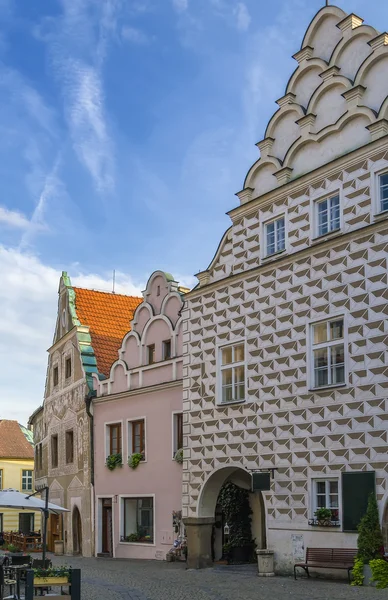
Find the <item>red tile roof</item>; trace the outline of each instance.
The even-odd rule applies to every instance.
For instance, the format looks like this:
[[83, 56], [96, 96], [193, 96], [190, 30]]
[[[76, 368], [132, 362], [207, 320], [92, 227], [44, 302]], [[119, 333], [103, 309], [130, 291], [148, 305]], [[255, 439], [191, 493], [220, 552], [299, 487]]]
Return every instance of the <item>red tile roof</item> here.
[[34, 459], [34, 454], [33, 447], [31, 444], [26, 438], [18, 422], [14, 420], [0, 420], [0, 458], [25, 459]]
[[118, 351], [121, 346], [122, 340], [126, 333], [130, 331], [130, 322], [137, 307], [143, 300], [143, 298], [73, 287], [75, 294], [75, 304], [77, 317], [81, 324], [89, 327], [93, 347], [99, 372], [109, 377], [110, 367], [118, 358]]

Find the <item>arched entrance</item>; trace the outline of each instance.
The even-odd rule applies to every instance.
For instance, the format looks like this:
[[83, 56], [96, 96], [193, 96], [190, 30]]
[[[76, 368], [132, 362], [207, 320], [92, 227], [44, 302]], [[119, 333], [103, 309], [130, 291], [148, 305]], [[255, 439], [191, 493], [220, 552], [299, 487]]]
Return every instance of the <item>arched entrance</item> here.
[[72, 523], [73, 545], [73, 554], [82, 554], [82, 523], [80, 513], [78, 507], [75, 506], [73, 509], [72, 518]]
[[[220, 520], [220, 513], [217, 501], [222, 486], [227, 482], [231, 482], [243, 489], [251, 490], [251, 474], [239, 466], [228, 466], [213, 472], [204, 483], [199, 496], [197, 508], [197, 517], [185, 519], [188, 548], [188, 568], [205, 568], [212, 565], [213, 559], [218, 560], [222, 551], [222, 528], [224, 524]], [[263, 497], [261, 491], [250, 494], [250, 501], [252, 512], [252, 535], [258, 548], [266, 548], [265, 510]]]

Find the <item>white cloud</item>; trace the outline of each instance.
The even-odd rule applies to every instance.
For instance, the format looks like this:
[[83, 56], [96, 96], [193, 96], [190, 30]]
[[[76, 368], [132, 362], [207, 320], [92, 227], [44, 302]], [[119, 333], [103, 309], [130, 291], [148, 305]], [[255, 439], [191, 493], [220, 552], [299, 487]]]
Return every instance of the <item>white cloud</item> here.
[[247, 5], [243, 2], [238, 2], [237, 6], [235, 9], [234, 13], [236, 17], [236, 23], [238, 31], [245, 31], [248, 29], [251, 22], [251, 17], [248, 10]]
[[[57, 307], [57, 294], [60, 275], [60, 271], [45, 264], [35, 255], [0, 246], [0, 312], [2, 316], [0, 320], [0, 365], [1, 389], [0, 396], [1, 418], [14, 418], [25, 424], [30, 414], [41, 404], [43, 399], [47, 361], [47, 349], [51, 345], [54, 331]], [[69, 265], [68, 269], [73, 285], [108, 291], [112, 289], [112, 279], [110, 273], [96, 274], [84, 274], [79, 266]], [[129, 276], [119, 272], [116, 276], [116, 292], [140, 296], [147, 278], [139, 285]]]
[[172, 0], [173, 7], [179, 12], [183, 12], [187, 10], [189, 5], [189, 4], [188, 0]]
[[30, 221], [21, 213], [17, 211], [8, 210], [7, 208], [0, 206], [0, 225], [2, 223], [11, 227], [22, 229], [27, 229], [30, 225]]
[[130, 26], [126, 26], [122, 28], [122, 37], [126, 40], [132, 43], [139, 45], [144, 45], [150, 42], [150, 38], [142, 31], [136, 28]]

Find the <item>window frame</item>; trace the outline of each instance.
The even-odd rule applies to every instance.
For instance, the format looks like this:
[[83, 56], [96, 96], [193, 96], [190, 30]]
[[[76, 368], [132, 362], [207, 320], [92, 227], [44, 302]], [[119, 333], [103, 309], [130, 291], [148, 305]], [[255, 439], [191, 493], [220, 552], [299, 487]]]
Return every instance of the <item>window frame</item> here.
[[[172, 459], [174, 460], [177, 451], [183, 448], [183, 415], [183, 411], [173, 411], [172, 416]], [[182, 426], [181, 440], [182, 444], [180, 447], [179, 444], [179, 437], [178, 432], [179, 420], [181, 420]]]
[[[313, 239], [321, 239], [334, 234], [342, 231], [343, 227], [342, 195], [338, 189], [329, 194], [313, 199], [313, 212], [312, 216], [313, 222]], [[334, 198], [338, 198], [339, 210], [339, 227], [334, 229], [330, 229], [325, 233], [319, 233], [319, 218], [318, 205], [324, 202], [330, 202]], [[330, 224], [330, 220], [328, 218], [328, 225]]]
[[[74, 464], [74, 429], [69, 429], [65, 431], [65, 462], [67, 465], [72, 464]], [[71, 434], [72, 438], [71, 449], [72, 447], [71, 460], [68, 460], [68, 434]]]
[[[162, 343], [162, 356], [163, 360], [171, 360], [172, 356], [172, 340], [170, 339], [166, 340], [165, 339]], [[166, 348], [167, 344], [169, 348], [169, 354], [170, 355], [166, 356]]]
[[[33, 492], [34, 490], [34, 470], [32, 469], [21, 469], [21, 491], [24, 492]], [[30, 477], [31, 481], [31, 487], [23, 487], [23, 481], [24, 479], [28, 480]], [[24, 473], [29, 473], [32, 475], [24, 475]]]
[[[154, 343], [146, 346], [146, 363], [147, 365], [151, 365], [155, 364], [155, 343]], [[152, 361], [150, 361], [150, 352], [152, 348]]]
[[[287, 213], [283, 212], [273, 216], [263, 221], [261, 230], [263, 243], [260, 244], [262, 249], [261, 254], [261, 258], [264, 260], [272, 258], [284, 253], [288, 251], [288, 226]], [[282, 219], [284, 220], [284, 248], [269, 254], [267, 244], [267, 227], [272, 223], [274, 223]]]
[[144, 446], [143, 450], [144, 456], [141, 462], [147, 462], [147, 424], [145, 416], [136, 417], [127, 419], [127, 459], [134, 453], [133, 446], [133, 428], [136, 423], [143, 422], [143, 432]]
[[[311, 518], [316, 518], [315, 513], [318, 508], [317, 495], [317, 484], [321, 482], [325, 482], [325, 498], [327, 504], [328, 496], [330, 495], [329, 488], [326, 484], [328, 482], [336, 482], [338, 485], [338, 489], [337, 493], [338, 499], [338, 508], [334, 508], [330, 510], [338, 510], [338, 519], [330, 519], [333, 521], [337, 520], [342, 527], [342, 500], [341, 476], [333, 476], [329, 477], [321, 476], [322, 477], [317, 477], [310, 480], [310, 489], [312, 490], [311, 501], [311, 512], [312, 510]], [[330, 506], [325, 506], [325, 508], [330, 508]]]
[[20, 517], [23, 516], [28, 515], [30, 519], [30, 525], [32, 521], [32, 528], [30, 528], [30, 532], [33, 531], [34, 531], [35, 525], [35, 513], [33, 512], [19, 512], [19, 518], [18, 523], [19, 527], [19, 531], [21, 531], [20, 522]]
[[[156, 533], [157, 529], [156, 525], [155, 494], [123, 494], [119, 496], [119, 508], [120, 506], [119, 515], [119, 544], [128, 545], [140, 546], [147, 547], [151, 547], [156, 546]], [[122, 541], [121, 538], [124, 537], [125, 531], [125, 514], [124, 501], [126, 498], [131, 499], [139, 499], [152, 498], [153, 502], [153, 542], [134, 542]]]
[[[65, 357], [65, 379], [68, 380], [72, 377], [72, 359], [71, 355], [69, 355]], [[68, 373], [68, 367], [69, 363], [70, 365], [69, 374]]]
[[[245, 337], [234, 340], [234, 341], [217, 345], [217, 367], [216, 390], [216, 401], [217, 405], [224, 406], [235, 404], [242, 404], [246, 402], [248, 397], [247, 386], [248, 381], [247, 374], [247, 346]], [[222, 383], [222, 371], [228, 368], [238, 367], [244, 365], [244, 376], [245, 396], [243, 400], [233, 400], [225, 403], [222, 399], [222, 392], [223, 388]], [[228, 347], [238, 346], [243, 344], [244, 348], [244, 360], [236, 363], [230, 363], [231, 366], [227, 365], [222, 366], [222, 350]]]
[[[117, 454], [121, 453], [123, 456], [123, 425], [122, 420], [118, 421], [113, 421], [105, 424], [106, 440], [106, 458], [113, 454]], [[112, 439], [111, 432], [113, 427], [118, 428], [120, 433], [120, 438], [118, 435], [118, 439], [120, 439], [120, 444], [117, 452], [112, 452]]]
[[[51, 458], [50, 465], [51, 463], [51, 468], [54, 469], [58, 468], [59, 464], [59, 438], [58, 433], [56, 433], [51, 435], [50, 442], [50, 448]], [[53, 452], [54, 445], [53, 444], [55, 438], [56, 440], [56, 450], [57, 451]], [[56, 463], [54, 465], [53, 459], [55, 455], [56, 459]]]
[[55, 389], [59, 384], [59, 365], [58, 363], [53, 366], [53, 388]]
[[[312, 320], [307, 323], [307, 328], [306, 337], [308, 341], [308, 354], [307, 358], [308, 380], [309, 391], [318, 391], [329, 388], [347, 387], [349, 383], [349, 349], [347, 323], [347, 314], [342, 311], [340, 314], [328, 315], [323, 318], [316, 320]], [[341, 341], [339, 340], [343, 340], [344, 352], [344, 382], [338, 383], [330, 383], [320, 386], [315, 386], [314, 352], [317, 349], [332, 346], [340, 345]], [[338, 340], [328, 341], [318, 344], [314, 344], [314, 326], [324, 322], [328, 323], [339, 319], [343, 319], [343, 337]]]

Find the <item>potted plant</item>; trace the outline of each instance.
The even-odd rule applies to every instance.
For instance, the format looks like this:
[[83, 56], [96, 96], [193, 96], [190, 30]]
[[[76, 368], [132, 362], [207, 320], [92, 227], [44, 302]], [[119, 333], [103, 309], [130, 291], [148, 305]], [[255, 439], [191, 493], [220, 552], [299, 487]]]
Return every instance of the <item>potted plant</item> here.
[[23, 553], [20, 549], [20, 548], [15, 545], [11, 543], [12, 544], [8, 544], [8, 549], [7, 547], [8, 552], [12, 555], [19, 556], [23, 554]]
[[140, 463], [144, 460], [144, 453], [134, 453], [128, 457], [128, 466], [132, 468], [132, 469], [136, 469]]
[[34, 569], [34, 584], [37, 585], [47, 584], [48, 585], [62, 585], [71, 582], [71, 569], [66, 566], [56, 566], [45, 569], [43, 568], [38, 568]]
[[117, 454], [112, 454], [107, 457], [106, 461], [106, 465], [109, 470], [113, 471], [117, 466], [122, 467], [122, 454], [120, 453], [115, 453]]
[[179, 448], [181, 449], [178, 449], [174, 456], [174, 459], [177, 463], [182, 464], [183, 462], [183, 448]]
[[377, 582], [378, 587], [388, 587], [388, 563], [382, 557], [383, 540], [379, 517], [377, 501], [374, 492], [369, 496], [367, 509], [358, 526], [358, 553], [355, 562], [355, 566], [353, 570], [353, 580], [352, 585], [369, 585]]
[[332, 510], [328, 508], [322, 507], [316, 510], [314, 514], [317, 519], [319, 525], [324, 526], [331, 523], [332, 517]]

